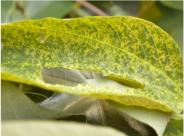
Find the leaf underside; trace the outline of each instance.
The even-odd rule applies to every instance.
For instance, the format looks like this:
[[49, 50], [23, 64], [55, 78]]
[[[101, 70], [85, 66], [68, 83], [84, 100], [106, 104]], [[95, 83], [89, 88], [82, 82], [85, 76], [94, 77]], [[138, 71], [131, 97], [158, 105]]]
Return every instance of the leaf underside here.
[[[141, 106], [150, 109], [155, 109], [163, 111], [180, 113], [182, 108], [182, 63], [180, 53], [178, 47], [171, 37], [161, 29], [153, 24], [144, 20], [131, 17], [86, 17], [77, 19], [65, 20], [51, 18], [47, 18], [39, 20], [30, 20], [4, 25], [2, 25], [2, 79], [28, 84], [55, 91], [69, 93], [76, 95], [90, 96], [102, 99], [107, 99], [115, 101], [122, 104], [134, 106]], [[95, 85], [83, 82], [73, 86], [45, 81], [45, 69], [51, 72], [61, 68], [86, 72], [92, 72], [101, 74], [104, 78], [113, 80], [123, 85], [123, 90], [112, 86], [104, 87], [106, 86], [98, 87]], [[51, 73], [49, 76], [54, 77]]]

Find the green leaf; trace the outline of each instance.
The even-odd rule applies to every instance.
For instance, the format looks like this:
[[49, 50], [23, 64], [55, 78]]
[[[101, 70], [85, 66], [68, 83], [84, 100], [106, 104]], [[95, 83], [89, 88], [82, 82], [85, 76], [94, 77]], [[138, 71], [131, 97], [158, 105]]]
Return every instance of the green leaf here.
[[[111, 14], [109, 15], [114, 15], [129, 16], [137, 16], [139, 5], [140, 7], [140, 1], [114, 1], [109, 3], [113, 4], [112, 5], [112, 8], [108, 10], [106, 7], [107, 12], [109, 12], [110, 10]], [[113, 12], [114, 11], [116, 12]]]
[[2, 120], [23, 119], [51, 119], [59, 117], [59, 115], [52, 111], [52, 112], [47, 109], [43, 108], [36, 104], [27, 97], [19, 87], [18, 84], [13, 83], [5, 81], [2, 81], [2, 91], [1, 89], [2, 97], [2, 110], [1, 115]]
[[30, 18], [35, 18], [52, 17], [63, 17], [68, 13], [71, 11], [75, 4], [75, 2], [73, 1], [36, 1], [38, 2], [32, 1], [29, 1], [25, 2], [25, 7], [27, 16]]
[[25, 18], [23, 14], [18, 10], [17, 10], [16, 6], [16, 2], [14, 1], [3, 1], [1, 2], [2, 6], [1, 6], [2, 8], [1, 13], [2, 17], [1, 19], [2, 23], [12, 22], [14, 21], [21, 20]]
[[154, 129], [158, 136], [162, 136], [166, 128], [168, 122], [169, 122], [171, 115], [172, 114], [161, 112], [162, 111], [150, 110], [144, 108], [136, 107], [125, 106], [115, 103], [110, 103], [112, 104], [116, 107], [121, 111], [127, 114], [133, 118], [144, 123], [148, 125]]
[[166, 6], [171, 8], [179, 10], [183, 10], [183, 1], [167, 1], [161, 0], [161, 3]]
[[[109, 99], [126, 105], [137, 106], [141, 106], [150, 109], [155, 109], [170, 112], [172, 111], [180, 113], [182, 108], [182, 65], [181, 56], [177, 45], [171, 37], [160, 28], [149, 22], [141, 19], [130, 17], [86, 17], [77, 19], [65, 20], [49, 18], [38, 20], [30, 20], [4, 25], [2, 25], [2, 41], [3, 45], [2, 54], [2, 79], [33, 85], [46, 89], [61, 92], [70, 93], [75, 95], [90, 96], [101, 99]], [[55, 69], [63, 68], [73, 70], [77, 70], [90, 72], [94, 72], [102, 74], [104, 78], [110, 78], [123, 85], [123, 89], [107, 86], [97, 87], [94, 85], [86, 83], [80, 83], [75, 86], [70, 86], [57, 83], [55, 84], [45, 81], [43, 78], [44, 69], [47, 69], [52, 72]]]
[[12, 22], [25, 19], [31, 18], [35, 18], [52, 17], [56, 17], [61, 18], [65, 16], [72, 10], [75, 5], [75, 2], [73, 1], [34, 1], [2, 1], [2, 21], [3, 23]]
[[7, 122], [3, 122], [2, 125], [2, 135], [11, 136], [31, 136], [35, 135], [44, 136], [73, 136], [71, 135], [80, 136], [86, 136], [84, 135], [93, 136], [97, 135], [102, 136], [126, 136], [126, 135], [118, 131], [111, 128], [106, 127], [94, 126], [90, 125], [71, 122], [63, 122], [45, 121], [11, 121]]
[[168, 125], [164, 134], [164, 136], [183, 136], [183, 120], [171, 120]]

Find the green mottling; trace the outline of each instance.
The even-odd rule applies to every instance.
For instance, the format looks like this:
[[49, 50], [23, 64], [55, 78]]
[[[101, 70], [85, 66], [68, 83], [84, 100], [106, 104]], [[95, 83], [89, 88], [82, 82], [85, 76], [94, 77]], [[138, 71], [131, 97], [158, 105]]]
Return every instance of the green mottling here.
[[[61, 92], [66, 92], [78, 95], [84, 95], [97, 97], [103, 99], [109, 99], [128, 105], [142, 106], [151, 109], [156, 109], [164, 111], [169, 111], [180, 112], [182, 108], [182, 62], [178, 47], [171, 37], [160, 28], [149, 22], [141, 19], [130, 17], [86, 17], [77, 19], [65, 20], [49, 18], [38, 20], [30, 20], [4, 25], [2, 25], [2, 40], [3, 44], [2, 57], [2, 79], [26, 83]], [[62, 68], [99, 72], [106, 76], [114, 79], [118, 77], [119, 82], [121, 82], [126, 85], [127, 84], [132, 87], [125, 86], [126, 93], [114, 88], [99, 89], [88, 85], [81, 85], [74, 87], [44, 83], [41, 75], [43, 67], [50, 68]]]

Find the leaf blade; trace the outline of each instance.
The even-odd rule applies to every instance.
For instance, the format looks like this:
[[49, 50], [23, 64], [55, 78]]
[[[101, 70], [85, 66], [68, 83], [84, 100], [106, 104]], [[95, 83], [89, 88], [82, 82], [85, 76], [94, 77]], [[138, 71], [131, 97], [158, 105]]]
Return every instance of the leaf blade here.
[[[17, 135], [21, 136], [28, 135], [26, 136], [38, 135], [39, 133], [39, 136], [51, 136], [49, 135], [58, 136], [72, 136], [70, 135], [81, 136], [87, 135], [92, 136], [97, 135], [106, 136], [108, 133], [108, 136], [126, 136], [126, 135], [118, 131], [111, 128], [106, 127], [94, 126], [85, 124], [75, 123], [64, 122], [44, 121], [19, 121], [15, 122], [11, 121], [12, 122], [3, 122], [2, 127], [2, 134], [9, 136], [13, 136]], [[32, 130], [34, 131], [29, 131]], [[72, 132], [71, 130], [72, 128]]]
[[24, 95], [22, 90], [18, 87], [18, 84], [16, 84], [6, 81], [2, 81], [2, 120], [9, 120], [28, 119], [51, 119], [56, 118], [60, 115], [59, 114], [49, 111], [49, 110], [42, 107], [41, 107], [32, 101], [26, 96]]
[[[103, 99], [110, 99], [125, 104], [141, 106], [152, 109], [156, 109], [170, 112], [173, 110], [177, 112], [181, 112], [182, 86], [182, 68], [181, 58], [179, 54], [179, 50], [176, 44], [169, 35], [159, 28], [151, 23], [143, 20], [130, 17], [86, 17], [86, 18], [67, 20], [50, 19], [52, 18], [35, 21], [28, 21], [2, 26], [2, 39], [4, 47], [2, 52], [3, 56], [2, 60], [3, 64], [2, 78], [8, 80], [26, 83], [28, 83], [48, 89], [80, 95], [93, 96]], [[138, 83], [145, 85], [144, 89], [137, 89], [129, 87], [125, 87], [126, 93], [122, 93], [122, 91], [114, 88], [109, 89], [105, 88], [98, 89], [88, 85], [79, 85], [75, 87], [62, 86], [58, 84], [54, 85], [48, 84], [43, 81], [41, 73], [44, 67], [49, 68], [59, 68], [59, 67], [76, 70], [95, 71], [107, 76], [115, 76], [122, 80], [122, 84], [128, 81], [133, 84]], [[127, 101], [131, 97], [136, 99], [131, 104], [121, 98], [126, 98]], [[15, 54], [14, 59], [11, 59], [8, 54], [12, 54], [13, 52]], [[16, 68], [20, 65], [25, 67], [18, 67], [24, 72], [18, 72]], [[23, 38], [22, 40], [14, 41], [8, 38], [14, 39]], [[30, 44], [34, 47], [37, 46], [36, 48], [29, 47]], [[148, 35], [147, 37], [143, 37], [143, 35]], [[22, 32], [17, 35], [18, 31]], [[84, 31], [84, 35], [80, 33]], [[16, 62], [12, 62], [15, 60], [19, 60]], [[25, 77], [26, 72], [28, 76]], [[12, 45], [14, 45], [12, 50]]]

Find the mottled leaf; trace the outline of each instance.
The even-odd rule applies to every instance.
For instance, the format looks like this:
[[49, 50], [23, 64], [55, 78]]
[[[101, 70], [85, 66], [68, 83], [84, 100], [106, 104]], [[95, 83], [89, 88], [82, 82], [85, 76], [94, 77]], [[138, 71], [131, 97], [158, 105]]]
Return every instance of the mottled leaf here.
[[[160, 26], [174, 38], [178, 44], [180, 48], [180, 52], [183, 53], [182, 51], [183, 47], [183, 30], [182, 32], [183, 28], [183, 12], [181, 11], [173, 10], [175, 11], [171, 10], [168, 9], [163, 11], [164, 13], [164, 17], [159, 20], [158, 20], [154, 22]], [[175, 20], [174, 22], [172, 21]]]
[[[182, 106], [182, 65], [181, 56], [177, 45], [173, 39], [159, 27], [147, 21], [141, 19], [130, 17], [85, 17], [87, 18], [82, 18], [67, 20], [49, 18], [38, 20], [30, 20], [4, 25], [2, 27], [2, 41], [3, 45], [2, 56], [2, 79], [34, 85], [49, 90], [70, 93], [76, 95], [91, 96], [102, 99], [108, 99], [127, 105], [136, 106], [140, 106], [151, 109], [155, 109], [169, 112], [173, 111], [177, 112], [181, 112]], [[94, 85], [86, 83], [80, 83], [75, 86], [68, 86], [57, 83], [55, 84], [47, 82], [43, 79], [43, 73], [44, 69], [50, 69], [51, 72], [53, 68], [63, 68], [71, 70], [76, 70], [101, 73], [103, 77], [111, 79], [119, 83], [124, 85], [122, 90], [116, 87], [105, 86], [97, 87]]]
[[[164, 6], [161, 6], [159, 2], [157, 1], [144, 1], [142, 2], [141, 3], [140, 10], [138, 16], [144, 19], [151, 21], [155, 23], [159, 26], [161, 27], [173, 37], [180, 46], [181, 47], [181, 51], [182, 53], [183, 37], [183, 17], [183, 12], [180, 10], [173, 10], [172, 8], [168, 8]], [[166, 1], [162, 1], [166, 3], [178, 3], [176, 2]]]

